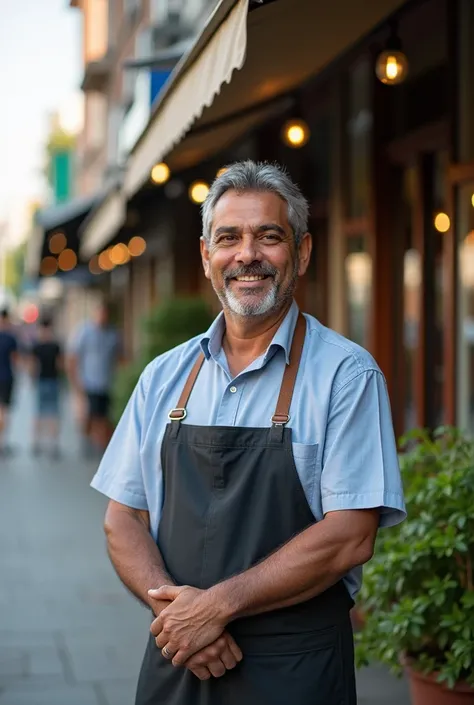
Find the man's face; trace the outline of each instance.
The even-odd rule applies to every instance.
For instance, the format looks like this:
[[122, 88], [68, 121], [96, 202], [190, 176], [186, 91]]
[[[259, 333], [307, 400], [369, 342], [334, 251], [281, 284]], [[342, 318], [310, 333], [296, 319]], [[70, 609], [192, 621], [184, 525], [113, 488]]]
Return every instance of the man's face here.
[[209, 243], [201, 242], [201, 248], [204, 270], [224, 308], [239, 316], [251, 316], [264, 315], [281, 309], [293, 296], [297, 279], [306, 271], [311, 251], [311, 237], [306, 233], [297, 252], [294, 243], [294, 236], [287, 219], [287, 204], [273, 192], [250, 192], [239, 193], [233, 190], [226, 192], [216, 204]]

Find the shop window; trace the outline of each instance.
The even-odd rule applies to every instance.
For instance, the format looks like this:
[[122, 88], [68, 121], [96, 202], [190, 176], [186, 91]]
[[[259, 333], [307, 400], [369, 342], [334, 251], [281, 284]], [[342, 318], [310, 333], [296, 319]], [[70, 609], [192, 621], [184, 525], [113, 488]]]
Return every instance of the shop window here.
[[348, 79], [348, 116], [346, 131], [348, 165], [347, 180], [347, 217], [352, 218], [359, 218], [367, 215], [369, 208], [370, 178], [370, 161], [372, 124], [371, 99], [373, 80], [373, 68], [369, 59], [365, 57], [355, 65], [350, 72]]
[[352, 340], [365, 348], [369, 347], [372, 281], [372, 260], [367, 248], [367, 238], [363, 236], [351, 237], [346, 239], [345, 273], [345, 283], [347, 310], [347, 336]]

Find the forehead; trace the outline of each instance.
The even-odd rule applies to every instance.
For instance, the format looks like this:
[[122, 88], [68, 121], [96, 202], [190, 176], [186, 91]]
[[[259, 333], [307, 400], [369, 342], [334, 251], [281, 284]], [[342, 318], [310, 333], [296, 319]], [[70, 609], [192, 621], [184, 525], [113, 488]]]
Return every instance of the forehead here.
[[252, 191], [238, 192], [234, 190], [229, 190], [218, 201], [214, 210], [212, 226], [213, 231], [218, 227], [226, 226], [239, 227], [254, 227], [266, 223], [274, 223], [287, 230], [289, 229], [287, 203], [275, 193]]

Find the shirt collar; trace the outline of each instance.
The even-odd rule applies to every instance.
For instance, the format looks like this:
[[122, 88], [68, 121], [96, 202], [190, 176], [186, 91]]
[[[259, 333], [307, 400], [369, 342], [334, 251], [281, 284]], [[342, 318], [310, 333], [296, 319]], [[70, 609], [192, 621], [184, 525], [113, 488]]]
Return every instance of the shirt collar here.
[[[296, 301], [293, 301], [291, 306], [270, 344], [265, 354], [263, 362], [266, 363], [278, 348], [284, 349], [286, 361], [289, 365], [291, 345], [299, 311]], [[225, 328], [225, 321], [223, 312], [221, 311], [199, 343], [207, 361], [211, 356], [215, 359], [221, 350], [222, 344], [222, 340]]]

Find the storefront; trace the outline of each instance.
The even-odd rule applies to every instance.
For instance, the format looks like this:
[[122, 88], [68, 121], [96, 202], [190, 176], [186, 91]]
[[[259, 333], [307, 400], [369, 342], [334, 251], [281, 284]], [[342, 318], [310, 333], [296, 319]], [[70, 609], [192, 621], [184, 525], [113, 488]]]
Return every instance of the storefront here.
[[[198, 205], [189, 206], [189, 187], [197, 178], [210, 182], [220, 166], [242, 156], [283, 162], [310, 200], [310, 228], [314, 238], [313, 262], [297, 294], [302, 308], [372, 351], [387, 378], [397, 434], [417, 425], [433, 427], [445, 423], [474, 424], [474, 11], [471, 0], [386, 0], [364, 4], [363, 11], [344, 0], [337, 0], [323, 8], [306, 0], [251, 3], [247, 18], [244, 1], [223, 0], [205, 30], [170, 82], [166, 93], [127, 162], [121, 196], [127, 203], [127, 212], [143, 199], [164, 199], [146, 238], [148, 246], [168, 228], [168, 250], [154, 252], [154, 282], [168, 282], [167, 292], [209, 294], [197, 257]], [[409, 70], [396, 85], [386, 85], [379, 79], [391, 71], [380, 57], [385, 49], [403, 51]], [[151, 192], [151, 167], [165, 162], [171, 174]], [[303, 123], [303, 137], [297, 145], [288, 139], [288, 123]], [[181, 195], [172, 194], [171, 184], [181, 184]], [[165, 262], [173, 277], [163, 275]], [[216, 57], [226, 49], [218, 67]], [[211, 66], [213, 80], [205, 81]]]

